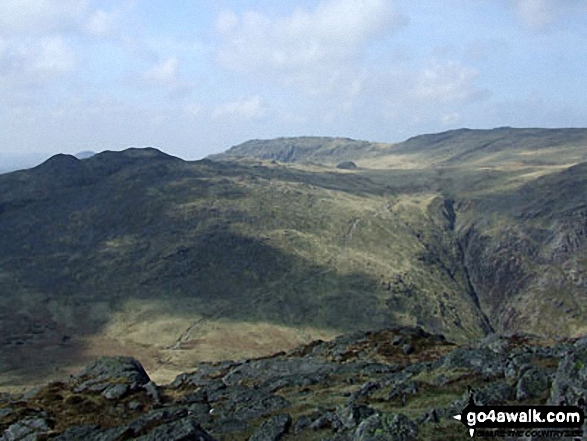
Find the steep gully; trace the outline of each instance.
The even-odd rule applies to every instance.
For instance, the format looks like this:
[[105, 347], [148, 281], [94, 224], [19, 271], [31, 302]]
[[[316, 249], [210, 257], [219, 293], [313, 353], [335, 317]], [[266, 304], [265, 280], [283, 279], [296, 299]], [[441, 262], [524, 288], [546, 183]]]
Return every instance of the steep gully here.
[[[449, 276], [455, 281], [455, 266], [461, 270], [465, 280], [465, 288], [468, 295], [471, 299], [481, 318], [481, 326], [485, 335], [496, 332], [490, 319], [484, 311], [479, 299], [479, 295], [476, 290], [472, 282], [469, 265], [466, 258], [467, 252], [467, 245], [470, 239], [470, 234], [474, 231], [470, 226], [463, 235], [456, 230], [457, 218], [456, 201], [449, 198], [443, 198], [443, 214], [446, 220], [445, 227], [441, 229], [441, 234], [450, 236], [448, 243], [452, 243], [456, 248], [456, 262], [454, 262], [454, 266], [445, 264], [442, 259], [438, 258], [434, 259], [436, 264], [442, 266]], [[342, 236], [343, 253], [345, 253], [353, 236], [353, 234], [364, 219], [360, 218], [354, 218], [346, 234]], [[390, 209], [392, 204], [389, 201], [373, 213], [372, 217], [376, 217], [385, 211]], [[423, 244], [428, 250], [428, 244]]]
[[[479, 296], [471, 280], [470, 269], [466, 257], [467, 247], [473, 227], [469, 227], [463, 235], [460, 235], [456, 228], [457, 218], [456, 202], [452, 199], [443, 198], [443, 214], [446, 221], [445, 228], [441, 229], [441, 234], [445, 235], [449, 235], [449, 242], [455, 244], [457, 261], [453, 263], [461, 270], [465, 280], [465, 289], [473, 304], [478, 311], [482, 321], [481, 325], [483, 332], [487, 335], [495, 332], [490, 319], [484, 311], [479, 299]], [[347, 232], [342, 238], [343, 254], [346, 252], [355, 231], [364, 219], [360, 218], [353, 218]], [[454, 281], [455, 270], [448, 267], [442, 260], [437, 258], [434, 262], [441, 266]], [[390, 209], [392, 204], [388, 202], [371, 215], [376, 217], [385, 211]], [[329, 263], [333, 264], [332, 259]], [[427, 244], [423, 245], [428, 248]]]
[[486, 334], [494, 333], [495, 331], [489, 318], [483, 310], [479, 300], [479, 296], [471, 281], [470, 273], [466, 258], [466, 245], [468, 237], [472, 230], [469, 228], [463, 237], [459, 237], [455, 227], [457, 219], [457, 214], [455, 208], [455, 201], [451, 199], [444, 199], [444, 212], [448, 222], [448, 229], [455, 239], [455, 242], [457, 247], [459, 264], [461, 267], [465, 278], [467, 291], [483, 320], [483, 329]]

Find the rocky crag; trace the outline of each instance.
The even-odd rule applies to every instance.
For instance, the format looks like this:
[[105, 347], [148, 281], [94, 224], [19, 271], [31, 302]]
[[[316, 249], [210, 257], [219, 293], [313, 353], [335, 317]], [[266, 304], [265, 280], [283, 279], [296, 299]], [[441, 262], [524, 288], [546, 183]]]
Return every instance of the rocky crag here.
[[339, 441], [422, 440], [434, 439], [453, 440], [470, 439], [464, 426], [451, 417], [466, 407], [471, 389], [477, 404], [584, 404], [587, 397], [587, 338], [550, 340], [529, 335], [490, 335], [480, 340], [460, 345], [447, 341], [442, 335], [428, 333], [419, 328], [394, 328], [343, 335], [329, 342], [318, 341], [270, 357], [200, 364], [192, 372], [181, 374], [170, 384], [161, 386], [154, 383], [138, 361], [129, 357], [103, 357], [67, 380], [50, 383], [21, 395], [1, 395], [0, 400], [0, 432], [2, 441], [23, 440], [126, 440], [130, 439], [166, 441], [193, 440], [335, 440]]

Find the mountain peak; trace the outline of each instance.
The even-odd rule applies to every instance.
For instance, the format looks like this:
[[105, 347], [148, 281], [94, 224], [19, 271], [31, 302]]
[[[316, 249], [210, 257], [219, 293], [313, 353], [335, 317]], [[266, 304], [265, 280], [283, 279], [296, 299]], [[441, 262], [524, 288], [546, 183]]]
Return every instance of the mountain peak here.
[[97, 153], [91, 150], [84, 150], [86, 151], [81, 151], [75, 154], [74, 156], [78, 159], [86, 159], [91, 157], [95, 155]]
[[32, 169], [44, 176], [51, 178], [61, 176], [71, 176], [79, 172], [81, 164], [79, 159], [72, 155], [64, 154], [59, 153], [53, 156]]
[[[177, 161], [181, 162], [181, 159], [167, 154], [149, 146], [148, 148], [131, 148], [121, 151], [105, 151], [85, 157], [83, 160], [73, 155], [59, 153], [51, 157], [41, 164], [29, 170], [32, 175], [36, 176], [43, 187], [58, 185], [68, 187], [80, 185], [88, 185], [129, 167], [140, 167], [145, 174], [145, 169], [150, 169], [151, 165], [171, 163]], [[160, 170], [155, 174], [161, 174]]]
[[79, 163], [79, 159], [72, 155], [59, 153], [59, 154], [54, 155], [36, 167], [34, 168], [43, 169], [52, 169], [62, 167], [68, 167], [75, 166]]
[[165, 153], [158, 149], [153, 147], [146, 147], [142, 148], [133, 147], [120, 151], [119, 153], [129, 158], [148, 158], [165, 159], [169, 159], [174, 160], [179, 158], [173, 156]]
[[175, 157], [153, 147], [144, 147], [140, 148], [136, 147], [131, 147], [120, 151], [107, 150], [99, 153], [89, 158], [89, 162], [96, 161], [100, 161], [105, 159], [111, 161], [120, 161], [125, 162], [128, 160], [134, 161], [139, 160], [180, 160], [180, 158]]

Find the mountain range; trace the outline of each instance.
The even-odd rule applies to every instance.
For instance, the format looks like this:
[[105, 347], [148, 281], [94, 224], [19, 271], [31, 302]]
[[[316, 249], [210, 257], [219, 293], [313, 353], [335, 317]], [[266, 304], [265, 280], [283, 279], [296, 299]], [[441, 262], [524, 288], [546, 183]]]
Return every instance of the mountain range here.
[[517, 129], [505, 127], [491, 130], [459, 130], [419, 136], [397, 144], [374, 143], [343, 138], [308, 137], [250, 141], [203, 160], [187, 162], [151, 148], [102, 152], [83, 159], [60, 153], [35, 168], [0, 175], [0, 378], [0, 390], [14, 390], [68, 375], [99, 355], [132, 355], [141, 360], [153, 380], [165, 382], [199, 362], [267, 355], [318, 339], [328, 340], [342, 333], [412, 325], [459, 343], [497, 332], [524, 332], [547, 336], [576, 337], [587, 333], [587, 198], [587, 129]]

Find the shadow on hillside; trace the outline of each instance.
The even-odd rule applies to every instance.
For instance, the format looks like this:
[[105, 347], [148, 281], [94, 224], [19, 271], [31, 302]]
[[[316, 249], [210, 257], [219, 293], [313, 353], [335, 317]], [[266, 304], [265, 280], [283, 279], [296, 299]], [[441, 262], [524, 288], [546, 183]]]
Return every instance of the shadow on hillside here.
[[[33, 170], [0, 178], [1, 200], [0, 231], [10, 233], [0, 235], [0, 291], [1, 371], [14, 371], [15, 381], [37, 381], [52, 374], [56, 366], [84, 364], [90, 352], [79, 337], [93, 338], [107, 332], [113, 318], [131, 313], [137, 322], [148, 323], [152, 316], [122, 309], [130, 302], [161, 305], [162, 313], [181, 318], [210, 317], [250, 323], [261, 322], [297, 327], [309, 326], [338, 332], [391, 325], [393, 314], [377, 297], [387, 296], [378, 280], [361, 273], [342, 273], [331, 267], [316, 265], [296, 255], [279, 250], [260, 237], [254, 238], [237, 233], [227, 225], [253, 229], [263, 220], [254, 208], [239, 209], [237, 203], [252, 190], [225, 178], [253, 176], [294, 181], [361, 195], [386, 193], [384, 174], [374, 180], [361, 174], [318, 173], [213, 163], [204, 161], [194, 164], [166, 160], [155, 163], [141, 159], [129, 164], [122, 158], [120, 164], [111, 162], [119, 156], [111, 154], [91, 158], [89, 164], [96, 167], [95, 177], [76, 171], [80, 164], [69, 158], [59, 158], [49, 163], [48, 178]], [[420, 175], [420, 183], [411, 187], [406, 174], [392, 183], [400, 188], [424, 188], [435, 175]], [[262, 215], [285, 234], [287, 227], [267, 209]], [[56, 174], [62, 178], [51, 187], [43, 187]], [[104, 348], [104, 353], [118, 349]]]
[[[78, 366], [88, 362], [88, 349], [80, 338], [90, 339], [104, 332], [113, 316], [121, 313], [121, 308], [130, 301], [143, 305], [156, 304], [161, 310], [161, 315], [170, 314], [179, 319], [198, 317], [220, 318], [237, 322], [260, 322], [293, 327], [314, 327], [339, 332], [391, 325], [392, 313], [380, 309], [375, 295], [380, 287], [377, 281], [362, 274], [338, 274], [334, 269], [313, 265], [295, 256], [286, 254], [262, 241], [243, 236], [224, 228], [213, 228], [167, 254], [140, 253], [141, 245], [130, 245], [124, 254], [133, 258], [112, 257], [93, 268], [85, 259], [70, 259], [64, 268], [45, 268], [56, 273], [46, 280], [34, 261], [24, 262], [10, 273], [5, 272], [2, 280], [13, 280], [9, 297], [5, 294], [1, 329], [3, 340], [0, 356], [5, 385], [7, 374], [11, 374], [15, 384], [33, 384], [63, 371], [56, 371], [57, 367]], [[153, 316], [144, 316], [141, 325], [146, 325]], [[100, 350], [93, 349], [89, 352], [96, 357]], [[103, 353], [112, 355], [112, 349], [105, 348]], [[154, 341], [160, 336], [153, 335]]]

